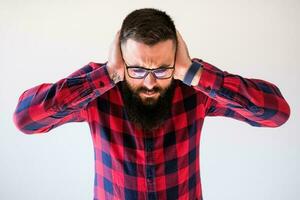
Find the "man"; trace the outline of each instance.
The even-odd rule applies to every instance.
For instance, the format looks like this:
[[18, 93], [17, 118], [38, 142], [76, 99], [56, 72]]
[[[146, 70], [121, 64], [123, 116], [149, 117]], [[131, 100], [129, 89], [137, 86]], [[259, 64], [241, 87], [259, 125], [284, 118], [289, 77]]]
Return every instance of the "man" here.
[[53, 84], [42, 84], [25, 91], [20, 98], [14, 116], [15, 125], [25, 133], [29, 134], [47, 132], [56, 127], [68, 122], [88, 122], [93, 140], [95, 155], [95, 168], [94, 199], [142, 199], [177, 199], [198, 200], [202, 199], [202, 194], [199, 167], [199, 145], [202, 126], [205, 116], [226, 116], [246, 122], [253, 126], [278, 127], [289, 119], [290, 110], [288, 105], [275, 85], [262, 80], [248, 79], [222, 71], [214, 66], [198, 58], [190, 59], [184, 40], [176, 29], [172, 20], [166, 13], [155, 9], [140, 9], [132, 12], [124, 19], [121, 30], [117, 33], [110, 52], [108, 62], [104, 63], [90, 63], [69, 76]]

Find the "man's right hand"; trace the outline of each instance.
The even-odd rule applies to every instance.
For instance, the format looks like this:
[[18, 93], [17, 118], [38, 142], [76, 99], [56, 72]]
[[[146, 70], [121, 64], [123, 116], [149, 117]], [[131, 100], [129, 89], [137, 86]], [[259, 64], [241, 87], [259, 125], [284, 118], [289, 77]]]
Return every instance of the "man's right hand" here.
[[115, 82], [113, 83], [118, 83], [119, 81], [123, 81], [124, 79], [125, 65], [122, 56], [121, 50], [119, 37], [120, 33], [120, 31], [118, 31], [110, 48], [108, 60], [107, 64], [107, 68], [110, 78]]

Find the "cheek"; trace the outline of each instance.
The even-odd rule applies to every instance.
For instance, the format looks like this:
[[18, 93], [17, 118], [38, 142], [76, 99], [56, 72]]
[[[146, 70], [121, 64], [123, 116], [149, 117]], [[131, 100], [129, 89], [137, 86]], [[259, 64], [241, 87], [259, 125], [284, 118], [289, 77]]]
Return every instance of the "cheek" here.
[[142, 84], [141, 80], [132, 79], [132, 78], [125, 76], [125, 80], [127, 84], [130, 88], [131, 90], [135, 91], [142, 86]]
[[168, 88], [171, 84], [172, 83], [172, 79], [168, 79], [166, 80], [160, 80], [159, 85], [160, 88], [164, 90]]

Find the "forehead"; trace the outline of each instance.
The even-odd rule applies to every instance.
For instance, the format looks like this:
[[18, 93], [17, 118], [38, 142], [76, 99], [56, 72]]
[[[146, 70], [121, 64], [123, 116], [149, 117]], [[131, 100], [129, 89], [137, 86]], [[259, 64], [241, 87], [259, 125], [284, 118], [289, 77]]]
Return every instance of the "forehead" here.
[[128, 39], [123, 45], [122, 43], [122, 52], [126, 63], [130, 65], [153, 66], [158, 66], [166, 64], [169, 65], [173, 64], [174, 59], [175, 55], [175, 45], [173, 41], [174, 40], [168, 39], [170, 40], [163, 41], [151, 46], [145, 44], [141, 42], [138, 42], [132, 39]]

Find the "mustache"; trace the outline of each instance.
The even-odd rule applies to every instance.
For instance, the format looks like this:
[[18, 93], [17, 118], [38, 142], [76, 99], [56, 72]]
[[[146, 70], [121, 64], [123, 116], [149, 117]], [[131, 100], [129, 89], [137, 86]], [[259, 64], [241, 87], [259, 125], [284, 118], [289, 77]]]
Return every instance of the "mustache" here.
[[137, 93], [144, 92], [161, 92], [162, 90], [162, 89], [156, 86], [157, 87], [153, 87], [150, 91], [149, 89], [145, 87], [141, 87], [136, 90]]

